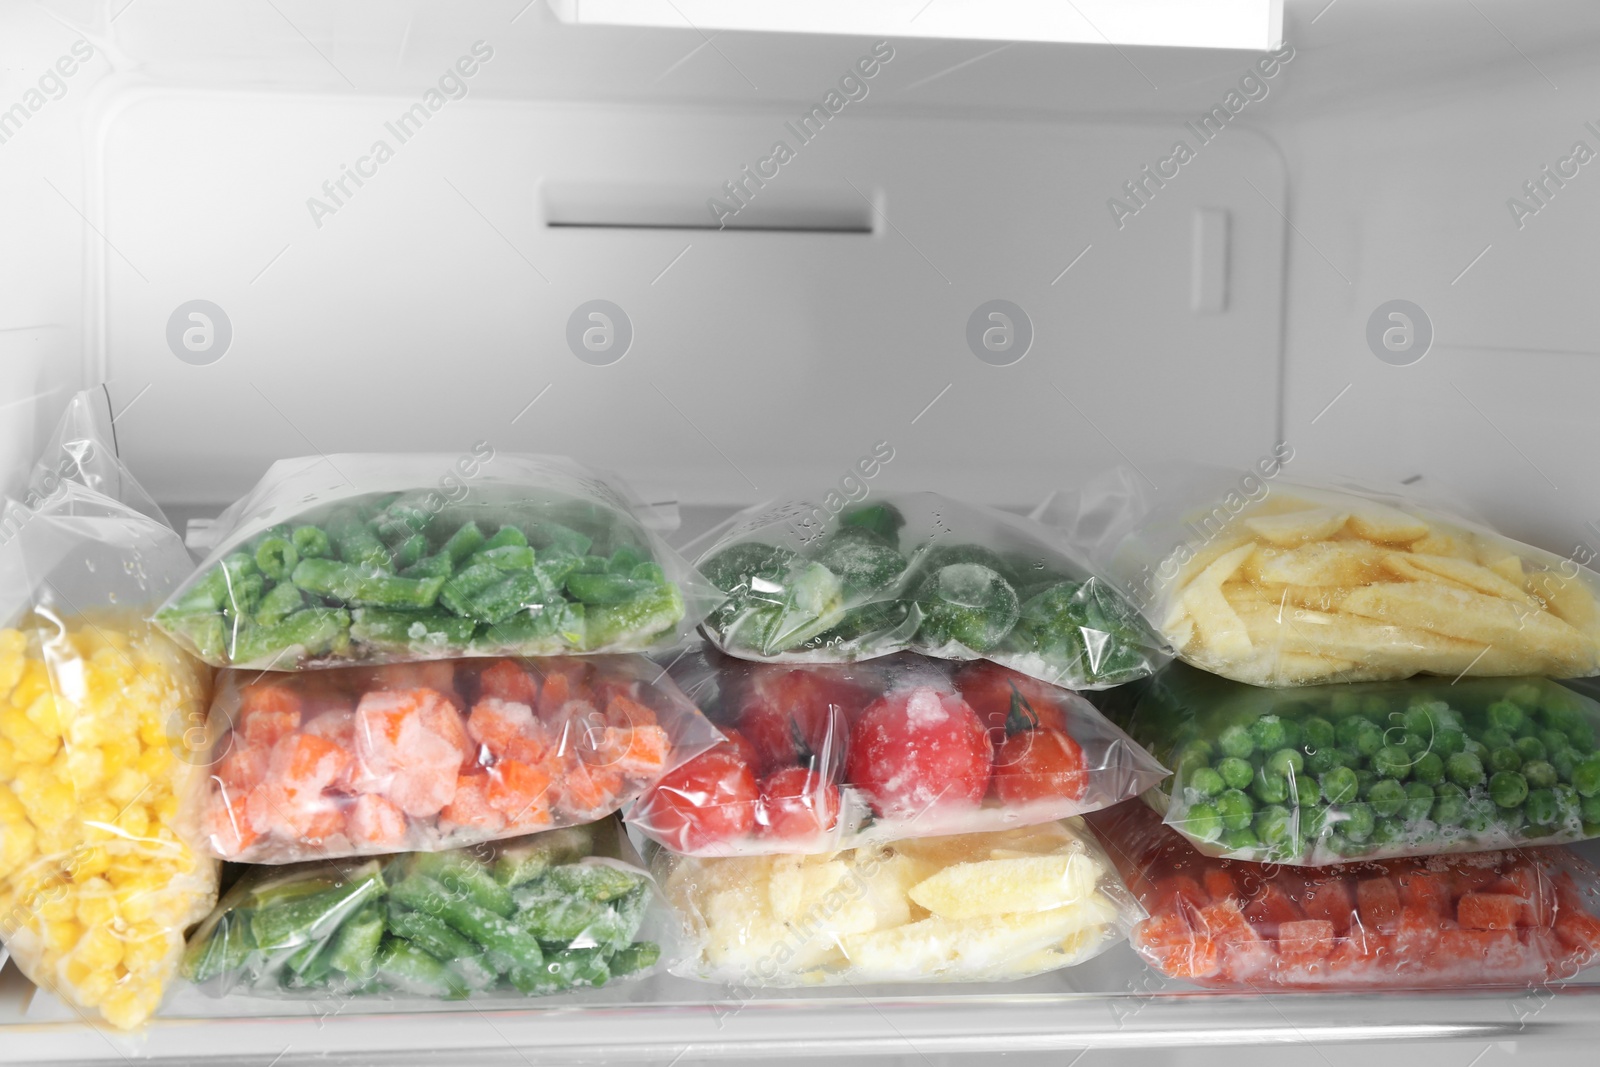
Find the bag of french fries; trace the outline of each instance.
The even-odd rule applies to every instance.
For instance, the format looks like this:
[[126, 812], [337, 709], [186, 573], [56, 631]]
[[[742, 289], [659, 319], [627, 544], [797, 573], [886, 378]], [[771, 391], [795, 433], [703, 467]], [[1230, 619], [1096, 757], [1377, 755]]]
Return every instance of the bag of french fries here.
[[1232, 679], [1264, 686], [1403, 679], [1412, 675], [1580, 677], [1600, 673], [1600, 577], [1586, 567], [1593, 553], [1581, 544], [1565, 557], [1525, 544], [1407, 494], [1346, 487], [1315, 487], [1276, 480], [1286, 459], [1269, 457], [1243, 472], [1178, 464], [1139, 472], [1120, 468], [1074, 493], [1057, 493], [1035, 515], [1065, 530], [1126, 594], [1183, 661]]

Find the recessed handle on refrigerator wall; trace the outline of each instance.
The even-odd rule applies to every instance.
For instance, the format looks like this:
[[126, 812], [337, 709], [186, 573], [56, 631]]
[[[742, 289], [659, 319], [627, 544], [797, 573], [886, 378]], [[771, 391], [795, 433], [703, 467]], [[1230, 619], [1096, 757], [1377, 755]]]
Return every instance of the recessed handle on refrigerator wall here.
[[581, 183], [545, 183], [540, 190], [542, 214], [548, 227], [581, 228], [674, 229], [852, 234], [873, 234], [875, 214], [872, 205], [851, 187], [829, 188], [784, 187], [773, 181], [759, 188], [749, 179], [739, 190], [684, 185], [658, 186]]

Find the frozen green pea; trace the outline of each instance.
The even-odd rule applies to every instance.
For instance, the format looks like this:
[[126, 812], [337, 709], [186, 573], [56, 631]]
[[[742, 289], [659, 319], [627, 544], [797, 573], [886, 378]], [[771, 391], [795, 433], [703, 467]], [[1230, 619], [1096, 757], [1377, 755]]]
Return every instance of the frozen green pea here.
[[1467, 740], [1466, 735], [1459, 729], [1442, 729], [1434, 735], [1431, 750], [1446, 759], [1463, 751]]
[[1220, 842], [1230, 851], [1239, 852], [1252, 852], [1261, 847], [1261, 843], [1258, 837], [1248, 826], [1242, 829], [1225, 831]]
[[1407, 731], [1400, 740], [1399, 746], [1413, 756], [1430, 750], [1431, 739], [1427, 736]]
[[1518, 771], [1522, 765], [1522, 758], [1513, 746], [1506, 746], [1492, 749], [1487, 760], [1487, 766], [1490, 773], [1513, 772]]
[[1218, 738], [1218, 747], [1225, 756], [1242, 759], [1248, 757], [1253, 753], [1255, 746], [1250, 731], [1244, 726], [1236, 724], [1224, 729]]
[[1380, 849], [1391, 848], [1401, 843], [1407, 838], [1408, 828], [1405, 822], [1398, 818], [1379, 818], [1376, 823], [1369, 840], [1371, 844]]
[[1214, 755], [1213, 747], [1207, 742], [1200, 739], [1193, 739], [1184, 743], [1178, 750], [1175, 757], [1179, 761], [1190, 761], [1198, 763], [1209, 763]]
[[1242, 758], [1229, 756], [1217, 764], [1216, 770], [1229, 788], [1237, 790], [1247, 788], [1251, 783], [1254, 777], [1254, 769], [1248, 761]]
[[1358, 783], [1358, 793], [1364, 797], [1366, 793], [1378, 779], [1378, 775], [1369, 769], [1358, 767], [1354, 769]]
[[1307, 774], [1297, 775], [1293, 780], [1294, 790], [1291, 798], [1300, 809], [1307, 809], [1319, 806], [1321, 799], [1321, 791], [1317, 780], [1314, 776]]
[[1557, 825], [1564, 828], [1581, 820], [1580, 801], [1575, 791], [1569, 785], [1557, 784], [1549, 788], [1555, 800], [1557, 812]]
[[1548, 828], [1557, 824], [1559, 816], [1559, 810], [1555, 795], [1551, 789], [1540, 788], [1528, 791], [1525, 807], [1525, 815], [1528, 823], [1537, 827]]
[[1269, 805], [1256, 812], [1252, 826], [1254, 832], [1263, 845], [1275, 854], [1281, 856], [1292, 855], [1297, 849], [1294, 830], [1295, 820], [1290, 810], [1280, 805]]
[[1538, 731], [1537, 736], [1545, 750], [1545, 758], [1549, 758], [1549, 755], [1559, 748], [1568, 747], [1570, 743], [1564, 733], [1559, 730], [1551, 728], [1545, 728]]
[[1344, 716], [1353, 714], [1360, 711], [1360, 699], [1358, 695], [1347, 691], [1341, 691], [1333, 694], [1329, 701], [1329, 708], [1336, 716]]
[[1385, 745], [1385, 737], [1383, 731], [1377, 725], [1363, 721], [1363, 728], [1358, 730], [1355, 738], [1354, 749], [1359, 755], [1370, 758]]
[[1591, 755], [1575, 765], [1572, 772], [1571, 783], [1581, 797], [1593, 797], [1600, 794], [1600, 755]]
[[1270, 752], [1283, 747], [1289, 742], [1284, 721], [1279, 716], [1270, 714], [1261, 717], [1250, 726], [1250, 734], [1255, 749], [1264, 752]]
[[1320, 717], [1312, 717], [1305, 720], [1302, 726], [1302, 738], [1304, 745], [1313, 751], [1332, 746], [1336, 744], [1334, 727], [1327, 719]]
[[1485, 777], [1483, 764], [1477, 756], [1467, 752], [1463, 752], [1450, 757], [1446, 762], [1446, 776], [1452, 782], [1464, 788], [1469, 788], [1482, 782]]
[[1510, 808], [1496, 808], [1492, 828], [1505, 835], [1514, 837], [1527, 826], [1528, 822], [1524, 809], [1520, 806]]
[[1385, 746], [1377, 751], [1372, 757], [1372, 769], [1380, 778], [1403, 779], [1410, 773], [1412, 766], [1412, 756], [1404, 748], [1393, 746]]
[[1502, 808], [1514, 808], [1520, 806], [1526, 799], [1529, 793], [1527, 780], [1519, 773], [1512, 771], [1502, 771], [1494, 774], [1490, 779], [1489, 792], [1496, 805]]
[[1552, 764], [1544, 760], [1535, 760], [1523, 764], [1520, 771], [1532, 789], [1547, 789], [1555, 785], [1559, 779], [1558, 773]]
[[1247, 828], [1250, 824], [1254, 813], [1254, 805], [1248, 796], [1242, 791], [1236, 788], [1227, 790], [1216, 799], [1215, 806], [1225, 830], [1238, 830]]
[[1399, 781], [1393, 778], [1384, 778], [1375, 783], [1367, 795], [1367, 799], [1376, 814], [1383, 817], [1396, 815], [1404, 806], [1407, 798], [1405, 788]]
[[1515, 742], [1515, 749], [1524, 762], [1542, 761], [1548, 759], [1548, 750], [1544, 743], [1536, 736], [1520, 736]]
[[1436, 799], [1433, 785], [1415, 780], [1405, 784], [1404, 789], [1407, 798], [1402, 809], [1403, 818], [1409, 823], [1416, 823], [1429, 819]]
[[1469, 797], [1465, 790], [1453, 783], [1444, 783], [1438, 787], [1436, 798], [1432, 811], [1432, 818], [1435, 823], [1446, 827], [1460, 825], [1465, 815]]
[[1217, 841], [1223, 833], [1223, 823], [1216, 805], [1209, 803], [1192, 804], [1184, 814], [1183, 819], [1175, 824], [1186, 835], [1198, 841], [1207, 843]]
[[1319, 781], [1323, 797], [1331, 804], [1341, 804], [1355, 799], [1359, 788], [1359, 781], [1354, 771], [1345, 767], [1337, 767], [1322, 775]]
[[1216, 771], [1208, 767], [1200, 767], [1188, 777], [1187, 787], [1201, 797], [1213, 797], [1221, 793], [1226, 787], [1222, 776]]
[[1497, 728], [1488, 728], [1478, 735], [1478, 740], [1489, 750], [1514, 746], [1515, 738], [1510, 731]]
[[1582, 820], [1586, 823], [1600, 823], [1600, 795], [1588, 797], [1581, 797], [1579, 803], [1579, 809]]
[[1560, 779], [1569, 783], [1572, 779], [1573, 773], [1579, 761], [1576, 751], [1569, 744], [1549, 750], [1548, 760], [1555, 769]]
[[1368, 803], [1357, 802], [1340, 806], [1339, 810], [1344, 817], [1338, 824], [1340, 830], [1346, 838], [1354, 842], [1363, 842], [1369, 838], [1375, 825], [1375, 815], [1372, 807]]
[[1492, 728], [1514, 733], [1523, 725], [1525, 718], [1522, 708], [1509, 700], [1500, 700], [1490, 704], [1486, 711], [1488, 722]]
[[1436, 785], [1444, 780], [1445, 774], [1445, 765], [1443, 759], [1435, 752], [1426, 752], [1416, 757], [1411, 767], [1411, 778], [1418, 782], [1428, 786]]
[[1268, 774], [1284, 777], [1301, 773], [1306, 765], [1302, 752], [1292, 748], [1282, 748], [1272, 752], [1265, 761], [1264, 768]]
[[1288, 796], [1288, 783], [1286, 779], [1263, 769], [1255, 773], [1251, 786], [1251, 792], [1258, 801], [1269, 805], [1279, 805], [1284, 803]]
[[1306, 767], [1309, 772], [1315, 775], [1322, 775], [1337, 767], [1353, 767], [1357, 758], [1350, 752], [1337, 746], [1317, 750], [1307, 760]]
[[1522, 682], [1509, 687], [1504, 694], [1504, 699], [1525, 708], [1531, 709], [1539, 705], [1541, 694], [1541, 687], [1533, 682]]
[[1401, 722], [1406, 730], [1424, 736], [1430, 736], [1438, 730], [1437, 711], [1446, 706], [1439, 702], [1414, 700], [1401, 715]]

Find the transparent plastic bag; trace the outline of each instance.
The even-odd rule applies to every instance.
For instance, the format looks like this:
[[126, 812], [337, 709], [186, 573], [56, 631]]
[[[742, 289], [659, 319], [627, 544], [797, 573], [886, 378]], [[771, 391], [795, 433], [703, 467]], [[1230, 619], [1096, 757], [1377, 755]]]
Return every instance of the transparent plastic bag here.
[[697, 565], [728, 598], [705, 619], [704, 632], [720, 649], [741, 658], [773, 662], [846, 662], [910, 650], [948, 659], [986, 658], [1042, 680], [1076, 689], [1103, 688], [1148, 675], [1163, 659], [1158, 643], [1121, 596], [1074, 558], [1056, 534], [1024, 518], [926, 493], [903, 493], [836, 511], [807, 500], [761, 505], [741, 513], [713, 533]]
[[1171, 778], [1144, 796], [1205, 854], [1304, 865], [1571, 842], [1600, 834], [1600, 704], [1552, 681], [1534, 678], [1395, 681], [1276, 689], [1247, 686], [1174, 663], [1134, 692], [1116, 692], [1103, 702], [1110, 715], [1175, 771]]
[[887, 982], [994, 981], [1022, 978], [1082, 963], [1123, 938], [1140, 911], [1096, 841], [1079, 818], [1009, 830], [907, 840], [816, 856], [686, 857], [659, 850], [650, 859], [666, 895], [684, 921], [693, 950], [673, 973], [750, 988]]
[[825, 852], [911, 836], [993, 830], [1057, 820], [1133, 797], [1168, 773], [1078, 694], [986, 661], [950, 662], [908, 653], [850, 664], [767, 664], [737, 660], [705, 648], [674, 659], [670, 671], [692, 702], [706, 710], [728, 741], [681, 765], [640, 797], [626, 812], [628, 824], [677, 852], [699, 855]]
[[188, 804], [205, 847], [218, 857], [245, 862], [280, 863], [400, 851], [435, 851], [599, 819], [614, 812], [674, 767], [720, 740], [716, 731], [662, 670], [640, 655], [512, 660], [475, 659], [275, 673], [222, 671], [208, 724], [211, 775]]
[[193, 850], [177, 816], [181, 795], [203, 778], [198, 747], [212, 673], [145, 620], [146, 614], [189, 573], [192, 563], [181, 541], [115, 456], [102, 392], [92, 390], [73, 398], [21, 501], [6, 501], [0, 533], [0, 933], [24, 975], [82, 1012], [94, 1012], [116, 1027], [137, 1027], [158, 1006], [182, 953], [184, 933], [216, 900], [218, 864]]
[[563, 457], [499, 454], [482, 442], [469, 455], [353, 454], [279, 461], [248, 495], [227, 509], [210, 533], [217, 545], [192, 578], [173, 594], [157, 615], [156, 622], [212, 665], [274, 670], [486, 656], [637, 652], [668, 647], [690, 632], [720, 596], [638, 517], [645, 507], [609, 477], [603, 480]]
[[1148, 916], [1135, 924], [1129, 938], [1136, 952], [1159, 973], [1210, 987], [1259, 991], [1263, 986], [1294, 989], [1461, 988], [1526, 985], [1570, 978], [1600, 959], [1600, 873], [1565, 848], [1524, 849], [1309, 868], [1254, 864], [1204, 856], [1141, 804], [1128, 804], [1094, 814], [1090, 822]]
[[643, 977], [673, 959], [679, 928], [649, 875], [636, 864], [614, 819], [503, 842], [444, 852], [385, 856], [354, 863], [323, 862], [249, 869], [194, 934], [183, 960], [183, 976], [210, 995], [241, 994], [271, 998], [326, 1001], [523, 999]]
[[1575, 677], [1600, 673], [1600, 577], [1586, 567], [1594, 552], [1581, 544], [1566, 558], [1517, 542], [1412, 492], [1383, 492], [1352, 486], [1311, 487], [1274, 481], [1282, 463], [1263, 459], [1260, 475], [1181, 463], [1152, 468], [1159, 490], [1134, 471], [1119, 468], [1075, 493], [1057, 494], [1036, 513], [1044, 523], [1064, 528], [1069, 539], [1124, 590], [1182, 660], [1217, 674], [1260, 686], [1403, 679], [1412, 675]]

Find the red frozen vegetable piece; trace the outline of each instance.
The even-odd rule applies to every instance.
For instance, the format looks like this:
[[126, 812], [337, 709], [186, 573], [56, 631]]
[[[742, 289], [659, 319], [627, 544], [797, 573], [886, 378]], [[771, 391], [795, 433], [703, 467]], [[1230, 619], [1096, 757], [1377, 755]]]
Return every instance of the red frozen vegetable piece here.
[[1447, 928], [1448, 919], [1425, 905], [1415, 904], [1403, 904], [1398, 922], [1394, 942], [1399, 964], [1410, 969], [1428, 971], [1439, 945], [1442, 931]]
[[1356, 888], [1356, 910], [1362, 925], [1370, 931], [1383, 930], [1400, 915], [1399, 893], [1393, 879], [1381, 877], [1359, 879]]
[[973, 710], [958, 696], [924, 685], [882, 696], [865, 710], [851, 733], [846, 779], [866, 793], [876, 814], [887, 818], [912, 819], [934, 808], [977, 807], [987, 790], [993, 756], [987, 735]]
[[494, 699], [534, 707], [538, 696], [538, 681], [515, 660], [500, 660], [479, 673], [479, 701]]
[[754, 746], [762, 761], [755, 767], [768, 773], [804, 763], [826, 773], [840, 764], [849, 731], [845, 708], [837, 687], [818, 669], [791, 668], [782, 670], [770, 669], [758, 673], [736, 716], [738, 728]]
[[496, 697], [481, 699], [473, 708], [467, 720], [467, 732], [474, 743], [485, 748], [496, 758], [505, 758], [515, 738], [536, 738], [543, 729], [535, 718], [532, 708], [527, 704]]
[[260, 836], [249, 819], [243, 796], [231, 796], [223, 790], [214, 790], [203, 816], [203, 830], [210, 850], [224, 858], [231, 858], [239, 855], [257, 841]]
[[574, 688], [572, 679], [566, 672], [554, 671], [544, 675], [538, 699], [537, 711], [542, 718], [549, 719], [565, 704], [574, 697]]
[[1013, 733], [996, 752], [994, 764], [994, 791], [1001, 801], [1008, 804], [1020, 804], [1041, 800], [1081, 800], [1087, 790], [1088, 776], [1081, 747], [1064, 731], [1052, 728], [1035, 728]]
[[1497, 978], [1515, 977], [1528, 966], [1529, 953], [1514, 930], [1490, 930], [1448, 929], [1441, 932], [1438, 956], [1448, 963], [1464, 964], [1464, 973]]
[[452, 799], [438, 814], [441, 827], [462, 827], [489, 833], [498, 833], [505, 827], [506, 816], [490, 804], [488, 793], [491, 777], [483, 772], [458, 777], [456, 790]]
[[1478, 930], [1515, 930], [1522, 903], [1519, 897], [1507, 894], [1476, 892], [1464, 895], [1457, 904], [1457, 920], [1463, 928]]
[[624, 775], [639, 778], [655, 778], [665, 769], [670, 758], [672, 746], [667, 732], [658, 725], [648, 724], [635, 727], [606, 727], [598, 752], [597, 765], [612, 767]]
[[400, 845], [406, 836], [408, 825], [405, 814], [383, 797], [373, 794], [358, 796], [348, 811], [346, 819], [346, 832], [351, 839], [364, 847], [388, 848]]
[[1166, 913], [1152, 916], [1136, 925], [1132, 934], [1133, 945], [1158, 971], [1171, 977], [1186, 979], [1200, 979], [1214, 976], [1221, 966], [1218, 945], [1207, 935], [1193, 928], [1182, 914]]
[[730, 727], [721, 727], [720, 731], [726, 740], [713, 747], [730, 750], [752, 768], [760, 767], [762, 762], [753, 744], [737, 729]]
[[1034, 727], [1045, 727], [1065, 731], [1066, 723], [1061, 706], [1063, 698], [1058, 690], [1046, 683], [986, 660], [978, 660], [963, 666], [954, 676], [953, 684], [978, 715], [995, 745], [1001, 745], [1010, 733]]
[[1238, 894], [1231, 872], [1214, 865], [1206, 868], [1202, 875], [1203, 882], [1206, 892], [1213, 902], [1221, 902], [1235, 898]]
[[290, 684], [275, 682], [258, 682], [244, 687], [241, 692], [236, 728], [250, 746], [270, 749], [281, 737], [300, 729], [304, 701]]
[[547, 812], [550, 804], [551, 776], [541, 767], [530, 766], [515, 760], [502, 760], [489, 771], [486, 798], [489, 806], [504, 815], [509, 823], [521, 822], [528, 811], [534, 807]]
[[814, 770], [797, 766], [784, 769], [768, 777], [762, 784], [757, 819], [766, 837], [786, 841], [805, 841], [829, 832], [837, 826], [841, 800], [837, 786]]
[[668, 773], [640, 802], [638, 820], [651, 828], [660, 839], [679, 852], [692, 852], [751, 833], [756, 824], [757, 783], [749, 765], [728, 749], [719, 747], [700, 755]]
[[1403, 905], [1422, 908], [1439, 915], [1449, 915], [1451, 908], [1450, 878], [1443, 872], [1413, 869], [1401, 872], [1395, 878], [1399, 891], [1400, 899]]
[[219, 762], [214, 776], [227, 788], [230, 795], [242, 795], [260, 783], [266, 776], [270, 750], [239, 743], [234, 746]]
[[1155, 881], [1150, 909], [1153, 914], [1186, 906], [1197, 909], [1209, 903], [1209, 898], [1196, 880], [1188, 875], [1171, 875]]
[[613, 727], [654, 727], [658, 725], [658, 719], [653, 709], [625, 694], [614, 694], [605, 701], [607, 724]]
[[561, 809], [569, 815], [580, 820], [596, 818], [606, 813], [618, 805], [618, 798], [623, 789], [624, 782], [622, 773], [613, 767], [594, 764], [570, 753], [561, 763], [562, 768], [558, 802]]
[[1334, 950], [1335, 935], [1332, 923], [1325, 920], [1304, 919], [1283, 922], [1279, 924], [1277, 936], [1277, 951], [1284, 963], [1290, 965], [1301, 965], [1325, 958]]
[[443, 702], [431, 702], [424, 705], [421, 714], [422, 723], [429, 730], [450, 745], [458, 755], [458, 770], [468, 770], [475, 762], [475, 747], [469, 739], [462, 716], [454, 704]]
[[1517, 924], [1526, 927], [1550, 928], [1555, 902], [1555, 893], [1551, 879], [1538, 864], [1530, 863], [1517, 863], [1506, 875], [1506, 882], [1521, 902]]
[[1350, 881], [1343, 876], [1332, 876], [1310, 886], [1300, 895], [1300, 904], [1307, 918], [1327, 920], [1331, 923], [1337, 936], [1343, 937], [1349, 930], [1355, 917], [1356, 906], [1354, 894]]
[[1589, 910], [1568, 876], [1564, 874], [1556, 881], [1557, 903], [1554, 931], [1563, 944], [1573, 949], [1585, 951], [1592, 957], [1600, 953], [1600, 920]]
[[[1272, 883], [1265, 883], [1244, 907], [1244, 914], [1253, 925], [1271, 928], [1303, 919], [1302, 911], [1281, 887]], [[1271, 933], [1271, 929], [1266, 929], [1264, 933]]]
[[1234, 901], [1221, 901], [1200, 909], [1198, 926], [1212, 939], [1218, 943], [1221, 954], [1221, 977], [1234, 982], [1248, 982], [1272, 964], [1274, 953], [1273, 944], [1266, 940], [1252, 927]]

